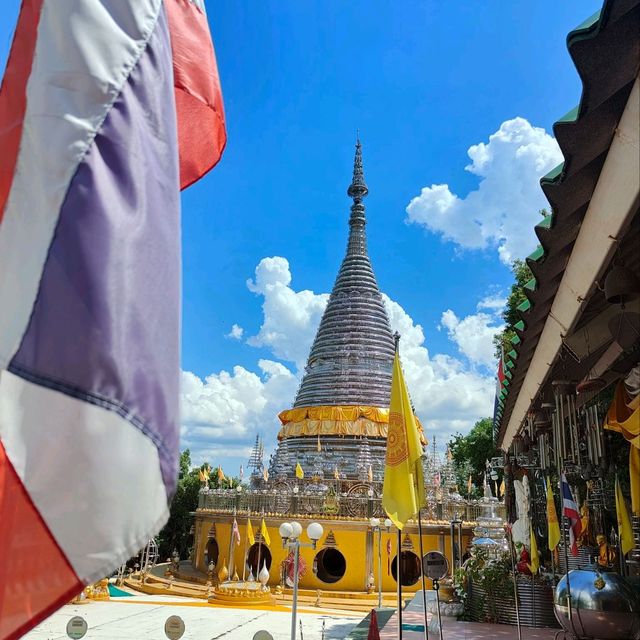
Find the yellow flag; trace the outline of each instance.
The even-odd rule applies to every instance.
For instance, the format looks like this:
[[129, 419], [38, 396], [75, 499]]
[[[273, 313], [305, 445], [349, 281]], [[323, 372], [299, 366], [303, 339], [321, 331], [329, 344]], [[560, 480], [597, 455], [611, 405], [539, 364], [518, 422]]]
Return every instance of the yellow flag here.
[[221, 466], [219, 466], [217, 472], [217, 476], [220, 483], [224, 482], [226, 479]]
[[528, 565], [530, 572], [535, 575], [538, 571], [540, 566], [539, 556], [536, 537], [535, 537], [532, 526], [530, 521], [530, 562]]
[[317, 451], [320, 452], [322, 451], [321, 440], [320, 441], [320, 436], [318, 433], [317, 440]]
[[299, 479], [303, 479], [304, 477], [304, 472], [299, 462], [297, 462], [296, 465], [295, 472], [295, 476]]
[[205, 475], [203, 471], [201, 470], [199, 470], [199, 478], [200, 482], [205, 482]]
[[261, 523], [260, 531], [262, 536], [263, 541], [266, 545], [270, 545], [271, 543], [269, 534], [266, 525], [264, 518], [262, 518]]
[[615, 486], [616, 508], [618, 528], [618, 534], [620, 538], [620, 542], [622, 553], [624, 556], [635, 546], [629, 514], [626, 505], [619, 483], [617, 476], [616, 477]]
[[337, 481], [338, 480], [340, 479], [339, 472], [337, 466], [335, 467], [334, 468], [334, 477]]
[[385, 467], [382, 502], [383, 508], [398, 529], [402, 529], [408, 520], [413, 517], [425, 503], [424, 486], [421, 457], [423, 452], [419, 433], [404, 380], [398, 354], [396, 353], [393, 368]]
[[472, 477], [473, 476], [469, 475], [467, 485], [467, 491], [468, 495], [470, 495], [472, 490]]
[[[633, 516], [634, 515], [640, 516], [640, 448], [636, 447], [633, 443], [630, 446], [629, 465], [631, 496], [631, 503]], [[640, 398], [640, 394], [636, 397]]]
[[560, 530], [551, 484], [548, 476], [546, 479], [546, 503], [547, 511], [548, 533], [548, 547], [552, 552], [557, 546], [561, 538]]
[[246, 533], [247, 537], [248, 540], [251, 545], [255, 544], [255, 539], [250, 519], [248, 519], [247, 522], [247, 529]]
[[506, 485], [505, 483], [504, 476], [499, 487], [499, 497], [504, 497], [506, 489]]

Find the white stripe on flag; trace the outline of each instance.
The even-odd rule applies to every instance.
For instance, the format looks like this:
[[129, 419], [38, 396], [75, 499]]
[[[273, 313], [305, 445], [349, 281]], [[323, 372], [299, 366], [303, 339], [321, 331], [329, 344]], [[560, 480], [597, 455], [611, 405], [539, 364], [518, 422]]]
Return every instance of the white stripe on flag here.
[[7, 371], [0, 371], [0, 436], [8, 456], [31, 498], [79, 578], [88, 583], [101, 579], [109, 567], [114, 568], [136, 553], [162, 526], [168, 515], [167, 498], [155, 445], [136, 428], [115, 413], [26, 381]]
[[15, 353], [26, 328], [37, 293], [43, 267], [68, 186], [92, 141], [153, 31], [161, 8], [160, 0], [44, 0], [40, 19], [32, 69], [27, 85], [27, 103], [19, 152], [10, 193], [0, 228], [0, 310], [11, 309], [11, 313], [0, 313], [0, 369], [5, 368]]

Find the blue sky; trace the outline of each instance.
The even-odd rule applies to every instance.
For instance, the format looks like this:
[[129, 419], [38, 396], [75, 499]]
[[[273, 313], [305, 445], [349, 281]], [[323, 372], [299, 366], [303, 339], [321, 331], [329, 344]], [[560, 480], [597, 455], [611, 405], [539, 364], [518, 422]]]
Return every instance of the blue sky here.
[[[370, 252], [381, 290], [389, 296], [392, 322], [405, 336], [405, 369], [418, 412], [427, 429], [444, 441], [453, 431], [467, 429], [493, 406], [490, 337], [499, 326], [500, 301], [510, 283], [509, 259], [526, 255], [536, 244], [532, 228], [544, 200], [536, 181], [560, 160], [550, 125], [578, 102], [581, 84], [565, 48], [566, 34], [601, 6], [592, 0], [544, 1], [426, 2], [252, 1], [224, 0], [207, 4], [222, 82], [228, 126], [228, 146], [219, 167], [183, 194], [184, 297], [183, 304], [184, 444], [216, 465], [224, 457], [228, 470], [236, 472], [257, 432], [271, 449], [277, 430], [276, 413], [291, 404], [307, 349], [345, 249], [349, 206], [346, 191], [350, 178], [356, 128], [360, 129], [369, 194], [366, 202]], [[19, 2], [7, 0], [0, 5], [0, 68], [5, 65]]]

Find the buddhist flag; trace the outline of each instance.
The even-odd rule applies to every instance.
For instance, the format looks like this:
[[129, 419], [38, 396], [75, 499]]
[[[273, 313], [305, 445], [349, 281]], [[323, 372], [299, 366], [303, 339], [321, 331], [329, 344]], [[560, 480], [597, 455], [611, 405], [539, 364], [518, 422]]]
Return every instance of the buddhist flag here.
[[260, 531], [263, 540], [266, 545], [270, 545], [271, 543], [270, 538], [264, 518], [262, 518], [261, 523]]
[[[0, 549], [0, 639], [20, 637], [91, 583], [103, 578], [144, 547], [166, 522], [178, 474], [180, 419], [180, 321], [181, 275], [180, 188], [192, 183], [219, 160], [226, 140], [221, 89], [203, 0], [23, 0], [0, 92]], [[110, 469], [109, 482], [95, 469]]]
[[561, 535], [559, 523], [556, 510], [554, 498], [549, 477], [546, 480], [546, 503], [547, 511], [548, 533], [548, 548], [552, 551], [556, 548], [560, 541]]
[[540, 565], [539, 554], [537, 545], [537, 541], [535, 536], [531, 522], [530, 523], [530, 562], [528, 565], [530, 571], [534, 575], [538, 572]]
[[409, 519], [413, 517], [423, 505], [425, 500], [421, 458], [423, 451], [417, 426], [403, 376], [398, 353], [396, 353], [393, 368], [385, 467], [382, 502], [383, 507], [389, 517], [400, 530]]
[[248, 517], [247, 522], [247, 527], [246, 532], [247, 538], [250, 544], [251, 545], [255, 544], [255, 537], [253, 531], [253, 530], [250, 519]]
[[299, 462], [297, 462], [296, 465], [295, 472], [295, 476], [299, 479], [303, 479], [304, 477], [304, 472]]
[[617, 476], [616, 475], [615, 486], [616, 512], [617, 516], [618, 532], [622, 554], [625, 555], [635, 546], [630, 518]]

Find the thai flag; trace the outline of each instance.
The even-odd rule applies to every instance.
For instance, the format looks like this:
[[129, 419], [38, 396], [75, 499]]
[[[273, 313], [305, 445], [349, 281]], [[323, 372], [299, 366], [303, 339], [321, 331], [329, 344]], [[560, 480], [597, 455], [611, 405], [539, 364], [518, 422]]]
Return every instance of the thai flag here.
[[582, 527], [580, 515], [578, 507], [572, 495], [565, 473], [561, 473], [561, 491], [563, 502], [562, 514], [570, 521], [569, 539], [572, 556], [578, 556], [577, 540], [582, 531]]
[[164, 523], [176, 484], [179, 428], [180, 242], [180, 187], [192, 183], [219, 160], [226, 139], [222, 101], [214, 53], [203, 4], [186, 0], [24, 0], [0, 93], [0, 550], [0, 639], [17, 638], [79, 592], [84, 585], [102, 578], [145, 545]]

